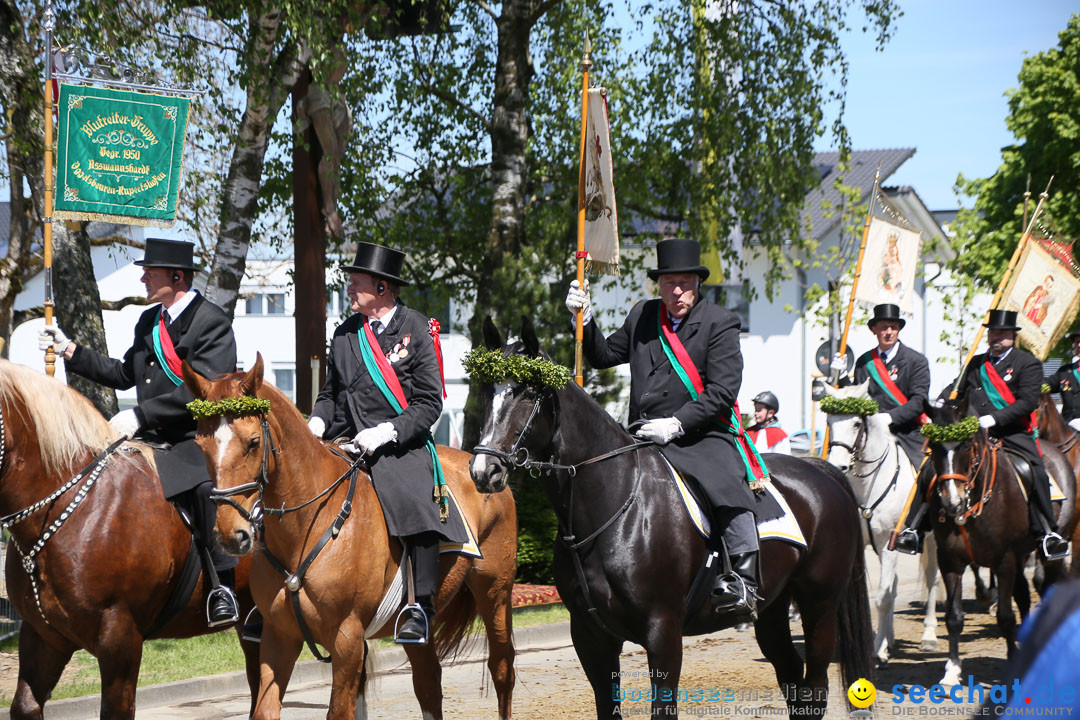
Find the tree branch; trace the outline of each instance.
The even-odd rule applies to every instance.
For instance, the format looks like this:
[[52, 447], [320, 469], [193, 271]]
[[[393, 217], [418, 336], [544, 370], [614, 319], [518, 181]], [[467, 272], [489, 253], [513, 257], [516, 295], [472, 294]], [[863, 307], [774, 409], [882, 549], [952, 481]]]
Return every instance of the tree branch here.
[[531, 15], [528, 22], [528, 27], [531, 29], [540, 19], [544, 15], [554, 7], [562, 2], [562, 0], [545, 0]]
[[681, 223], [685, 221], [685, 215], [669, 213], [645, 207], [628, 201], [626, 205], [629, 209], [644, 216], [659, 220], [676, 223]]
[[489, 15], [494, 21], [498, 22], [498, 16], [485, 0], [472, 0], [477, 5]]
[[455, 106], [464, 111], [475, 119], [480, 122], [487, 132], [491, 132], [490, 122], [481, 114], [457, 98], [432, 85], [426, 80], [420, 80], [420, 87], [444, 102]]
[[119, 235], [112, 235], [90, 239], [90, 246], [106, 246], [115, 244], [119, 244], [137, 249], [145, 250], [145, 242], [135, 240], [132, 238]]

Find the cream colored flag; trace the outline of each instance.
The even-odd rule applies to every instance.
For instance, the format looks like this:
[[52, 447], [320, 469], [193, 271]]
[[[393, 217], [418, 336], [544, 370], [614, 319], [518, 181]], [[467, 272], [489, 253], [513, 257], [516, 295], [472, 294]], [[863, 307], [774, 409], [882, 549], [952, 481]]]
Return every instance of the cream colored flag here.
[[608, 110], [605, 88], [589, 89], [585, 158], [585, 249], [588, 254], [587, 269], [594, 272], [619, 275], [619, 247], [618, 220], [613, 182], [613, 166], [608, 121]]
[[914, 287], [921, 242], [920, 232], [893, 223], [878, 216], [873, 216], [870, 223], [860, 279], [856, 294], [856, 300], [872, 305], [888, 303], [898, 305], [903, 314], [914, 313]]

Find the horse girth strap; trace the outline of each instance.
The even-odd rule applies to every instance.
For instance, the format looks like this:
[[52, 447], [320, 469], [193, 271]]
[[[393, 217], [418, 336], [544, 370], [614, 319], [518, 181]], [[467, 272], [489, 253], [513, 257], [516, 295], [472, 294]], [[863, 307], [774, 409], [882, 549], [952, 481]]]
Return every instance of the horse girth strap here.
[[306, 573], [328, 542], [337, 538], [344, 523], [352, 513], [353, 501], [359, 474], [359, 466], [354, 464], [346, 474], [349, 478], [349, 487], [341, 509], [331, 524], [323, 533], [312, 549], [300, 563], [295, 573], [289, 571], [282, 562], [273, 555], [264, 543], [262, 551], [269, 563], [283, 576], [285, 588], [289, 592], [296, 617], [303, 637], [314, 657], [321, 662], [327, 663], [331, 662], [331, 657], [319, 651], [303, 615], [299, 595]]

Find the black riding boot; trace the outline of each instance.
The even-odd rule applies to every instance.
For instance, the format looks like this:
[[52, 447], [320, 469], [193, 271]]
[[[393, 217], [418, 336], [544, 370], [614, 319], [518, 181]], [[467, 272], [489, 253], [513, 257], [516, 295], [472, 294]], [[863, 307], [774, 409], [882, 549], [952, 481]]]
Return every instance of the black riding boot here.
[[399, 643], [405, 643], [426, 644], [429, 638], [429, 633], [435, 613], [433, 601], [431, 596], [416, 597], [420, 609], [412, 608], [406, 610], [405, 616], [400, 623], [395, 641]]
[[1038, 548], [1039, 553], [1046, 559], [1051, 560], [1063, 557], [1068, 554], [1068, 543], [1057, 533], [1057, 526], [1050, 497], [1049, 479], [1045, 472], [1039, 473], [1036, 469], [1029, 500], [1029, 512], [1033, 534], [1039, 539]]
[[751, 551], [731, 557], [732, 572], [720, 574], [712, 591], [715, 612], [751, 616], [751, 620], [756, 620], [756, 612], [757, 590], [760, 584], [758, 561], [759, 551]]
[[234, 624], [239, 620], [239, 606], [234, 592], [235, 578], [235, 573], [233, 569], [229, 568], [218, 573], [218, 583], [213, 586], [208, 597], [207, 608], [208, 626], [215, 627]]
[[928, 507], [926, 496], [934, 473], [928, 461], [923, 466], [917, 478], [915, 495], [902, 529], [899, 534], [894, 534], [889, 543], [889, 548], [907, 554], [916, 555], [921, 552], [923, 535], [925, 528], [921, 527]]
[[409, 643], [424, 644], [430, 639], [429, 633], [435, 613], [433, 600], [438, 587], [439, 537], [435, 532], [425, 532], [405, 538], [413, 569], [415, 598], [421, 609], [412, 608], [406, 610], [398, 626], [398, 630], [395, 640], [399, 643]]

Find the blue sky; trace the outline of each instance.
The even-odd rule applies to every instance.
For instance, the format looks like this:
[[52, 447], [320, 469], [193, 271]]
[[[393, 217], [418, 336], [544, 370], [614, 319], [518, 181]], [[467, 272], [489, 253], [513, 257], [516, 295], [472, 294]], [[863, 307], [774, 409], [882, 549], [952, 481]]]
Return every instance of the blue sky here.
[[[1014, 141], [1004, 122], [1008, 112], [1006, 92], [1018, 86], [1017, 77], [1024, 58], [1058, 45], [1058, 33], [1066, 27], [1070, 14], [1080, 11], [1080, 4], [1063, 0], [1028, 0], [1022, 3], [1003, 0], [899, 0], [904, 16], [898, 21], [896, 32], [882, 52], [875, 52], [873, 40], [857, 30], [843, 40], [850, 63], [845, 119], [854, 148], [915, 147], [917, 152], [886, 183], [912, 186], [930, 210], [954, 208], [959, 204], [952, 187], [959, 172], [970, 178], [992, 176], [1000, 163], [1000, 148]], [[1049, 178], [1033, 178], [1032, 186], [1041, 190]], [[831, 149], [828, 136], [819, 143], [818, 150]]]

